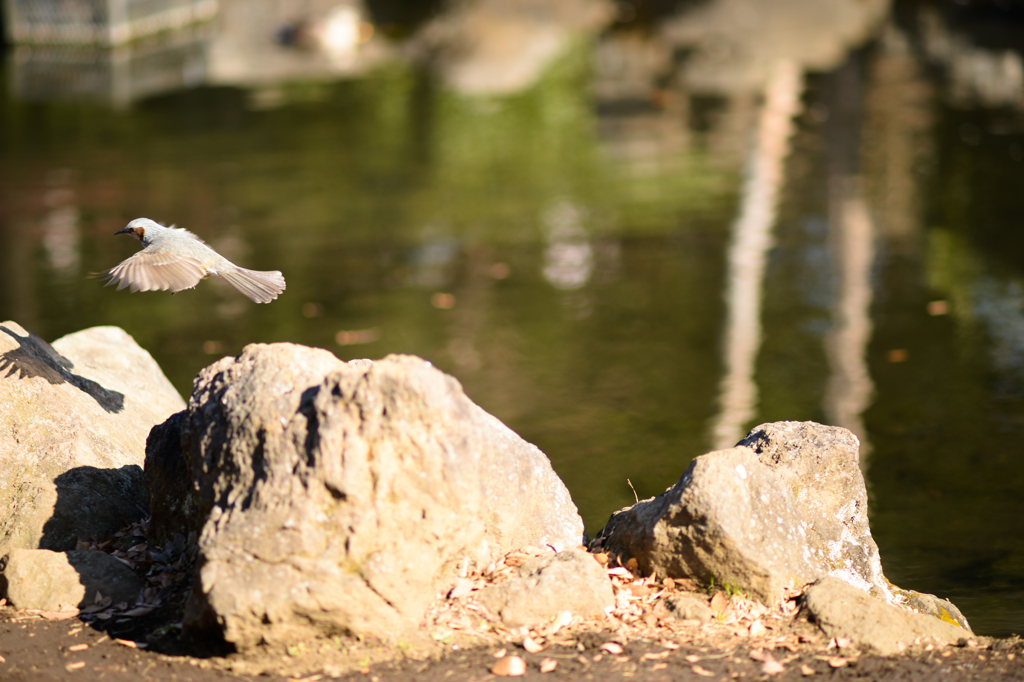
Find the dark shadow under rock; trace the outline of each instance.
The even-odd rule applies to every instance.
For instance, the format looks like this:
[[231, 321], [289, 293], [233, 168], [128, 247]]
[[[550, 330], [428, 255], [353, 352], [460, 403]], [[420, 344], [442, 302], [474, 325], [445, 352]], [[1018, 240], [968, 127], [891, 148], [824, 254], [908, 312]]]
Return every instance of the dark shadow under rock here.
[[52, 515], [44, 524], [42, 537], [39, 543], [39, 548], [60, 551], [75, 550], [79, 539], [101, 538], [142, 519], [148, 514], [142, 468], [137, 465], [128, 465], [117, 469], [107, 469], [85, 466], [73, 468], [55, 478], [56, 498]]
[[181, 439], [181, 432], [187, 413], [183, 411], [170, 416], [165, 422], [154, 427], [147, 438], [144, 477], [150, 514], [150, 535], [160, 546], [177, 536], [197, 537], [199, 529], [198, 516], [191, 468], [184, 456]]

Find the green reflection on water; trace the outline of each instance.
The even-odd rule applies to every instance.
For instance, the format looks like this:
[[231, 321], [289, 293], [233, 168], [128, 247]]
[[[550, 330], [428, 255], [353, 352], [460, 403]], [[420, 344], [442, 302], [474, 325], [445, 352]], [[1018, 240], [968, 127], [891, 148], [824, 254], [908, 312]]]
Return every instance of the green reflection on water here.
[[[926, 210], [931, 226], [920, 243], [920, 250], [891, 256], [881, 274], [881, 288], [888, 293], [875, 335], [872, 369], [880, 398], [866, 416], [879, 456], [871, 462], [872, 524], [890, 580], [951, 598], [968, 616], [977, 633], [1005, 635], [1021, 631], [1024, 620], [1024, 515], [1020, 514], [1024, 474], [1019, 453], [1024, 420], [1024, 245], [1019, 228], [1021, 194], [1008, 179], [1020, 177], [1022, 166], [1007, 152], [1024, 138], [1018, 126], [1011, 132], [994, 122], [1006, 112], [941, 110], [937, 126], [938, 164], [931, 174]], [[907, 362], [887, 363], [884, 354], [893, 347], [907, 350]], [[981, 142], [964, 139], [960, 132], [965, 123], [977, 128]], [[946, 301], [941, 315], [928, 315], [929, 302]]]

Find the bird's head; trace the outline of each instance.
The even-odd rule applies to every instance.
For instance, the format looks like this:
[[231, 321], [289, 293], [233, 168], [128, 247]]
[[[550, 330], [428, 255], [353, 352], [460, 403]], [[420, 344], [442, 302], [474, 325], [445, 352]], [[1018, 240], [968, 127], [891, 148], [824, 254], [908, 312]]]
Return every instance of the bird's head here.
[[154, 232], [163, 227], [148, 218], [137, 218], [132, 221], [124, 228], [114, 234], [131, 234], [141, 241], [145, 241], [145, 237], [147, 230]]

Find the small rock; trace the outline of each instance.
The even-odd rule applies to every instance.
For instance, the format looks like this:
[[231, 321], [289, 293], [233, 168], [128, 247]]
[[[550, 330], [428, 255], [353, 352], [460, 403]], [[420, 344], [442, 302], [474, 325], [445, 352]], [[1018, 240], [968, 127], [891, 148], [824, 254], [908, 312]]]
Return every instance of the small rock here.
[[870, 649], [882, 655], [893, 655], [914, 642], [931, 639], [944, 643], [956, 643], [964, 634], [963, 628], [936, 618], [886, 604], [862, 591], [837, 578], [827, 577], [808, 587], [803, 596], [803, 603], [809, 614], [828, 636], [835, 638], [837, 648], [846, 641]]
[[676, 618], [680, 620], [695, 620], [705, 623], [709, 622], [713, 617], [713, 611], [704, 600], [685, 594], [674, 594], [665, 598], [665, 604], [671, 614]]
[[144, 586], [135, 572], [107, 553], [95, 550], [78, 550], [64, 553], [47, 550], [34, 550], [16, 549], [7, 554], [0, 562], [0, 591], [10, 604], [18, 608], [24, 608], [56, 611], [70, 607], [82, 608], [94, 604], [98, 593], [105, 595], [115, 603], [123, 601], [134, 603]]
[[584, 617], [604, 615], [605, 610], [615, 603], [610, 581], [606, 573], [585, 550], [574, 548], [557, 554], [532, 560], [520, 567], [519, 576], [508, 581], [488, 587], [475, 593], [475, 599], [493, 613], [497, 614], [508, 627], [540, 627], [566, 611]]

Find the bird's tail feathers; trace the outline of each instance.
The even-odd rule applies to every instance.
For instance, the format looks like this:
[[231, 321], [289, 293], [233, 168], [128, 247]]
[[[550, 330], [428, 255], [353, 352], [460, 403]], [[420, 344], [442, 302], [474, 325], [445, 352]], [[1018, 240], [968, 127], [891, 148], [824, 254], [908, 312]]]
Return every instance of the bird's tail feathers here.
[[285, 279], [280, 271], [255, 271], [235, 266], [235, 268], [218, 274], [239, 291], [256, 303], [269, 303], [278, 297], [286, 288]]

